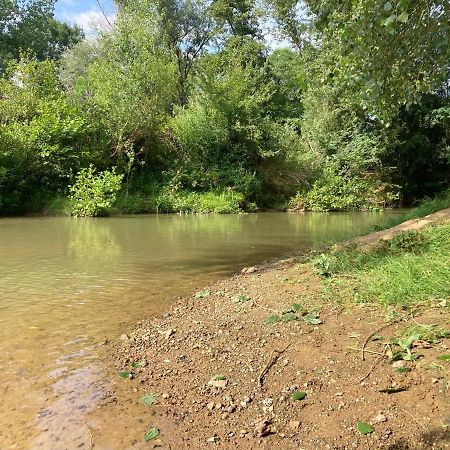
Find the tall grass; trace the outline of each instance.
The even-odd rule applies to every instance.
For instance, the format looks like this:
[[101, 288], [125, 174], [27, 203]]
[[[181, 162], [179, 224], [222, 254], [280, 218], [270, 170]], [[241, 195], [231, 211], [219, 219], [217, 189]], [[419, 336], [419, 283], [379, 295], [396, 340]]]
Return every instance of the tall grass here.
[[416, 251], [389, 252], [378, 261], [374, 260], [365, 267], [361, 267], [356, 273], [360, 300], [378, 302], [383, 304], [410, 305], [430, 299], [445, 299], [450, 297], [450, 225], [435, 228], [431, 228], [423, 233], [425, 239]]
[[450, 298], [450, 224], [427, 228], [424, 232], [408, 232], [402, 233], [388, 243], [382, 243], [376, 248], [370, 251], [359, 251], [355, 249], [345, 249], [323, 256], [314, 261], [319, 271], [326, 264], [329, 275], [338, 275], [331, 284], [331, 288], [335, 295], [344, 298], [351, 296], [359, 302], [371, 302], [401, 306], [412, 305], [431, 299], [445, 299]]

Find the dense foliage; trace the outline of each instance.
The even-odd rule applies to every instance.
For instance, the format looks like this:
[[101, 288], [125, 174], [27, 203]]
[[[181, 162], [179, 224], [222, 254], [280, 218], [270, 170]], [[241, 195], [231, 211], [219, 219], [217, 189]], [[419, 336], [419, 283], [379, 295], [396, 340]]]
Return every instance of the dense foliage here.
[[[0, 189], [0, 212], [10, 214], [42, 209], [72, 195], [65, 205], [76, 215], [102, 215], [113, 209], [125, 212], [234, 212], [275, 206], [314, 211], [368, 209], [404, 204], [438, 193], [448, 187], [450, 167], [450, 102], [448, 78], [450, 10], [447, 2], [359, 0], [355, 2], [272, 0], [262, 5], [251, 0], [218, 0], [212, 3], [201, 0], [130, 0], [117, 2], [118, 16], [114, 26], [94, 39], [82, 39], [81, 30], [58, 22], [53, 16], [53, 0], [8, 0], [0, 6]], [[274, 49], [274, 39], [263, 38], [268, 31], [290, 45]]]

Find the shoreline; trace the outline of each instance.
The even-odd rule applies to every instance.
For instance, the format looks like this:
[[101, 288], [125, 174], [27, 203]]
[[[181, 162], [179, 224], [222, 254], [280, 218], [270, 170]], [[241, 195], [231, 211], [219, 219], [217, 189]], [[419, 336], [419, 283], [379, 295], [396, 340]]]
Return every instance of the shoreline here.
[[[378, 448], [400, 448], [423, 449], [445, 444], [450, 436], [446, 423], [450, 415], [447, 387], [448, 366], [435, 363], [440, 354], [448, 349], [449, 338], [438, 339], [435, 345], [418, 344], [422, 355], [417, 361], [389, 361], [384, 352], [387, 339], [393, 339], [419, 321], [427, 326], [449, 327], [447, 303], [434, 304], [430, 309], [420, 308], [402, 319], [402, 308], [389, 308], [398, 320], [389, 323], [386, 307], [375, 304], [360, 304], [331, 301], [322, 278], [312, 270], [309, 263], [299, 263], [298, 255], [288, 259], [272, 261], [258, 267], [253, 267], [199, 291], [191, 298], [179, 299], [163, 316], [148, 319], [120, 338], [113, 351], [116, 371], [126, 378], [118, 382], [143, 412], [142, 436], [147, 429], [157, 428], [160, 434], [149, 442], [153, 446], [172, 449], [229, 448], [249, 449]], [[428, 226], [436, 220], [448, 222], [450, 213], [449, 209], [445, 214], [414, 221]], [[382, 342], [364, 338], [381, 327], [385, 336]], [[372, 430], [363, 435], [359, 429], [358, 422], [368, 424]], [[361, 359], [361, 347], [367, 348], [367, 353]], [[370, 234], [380, 239], [380, 232]], [[392, 238], [387, 229], [384, 234]], [[399, 227], [403, 232], [408, 226]]]

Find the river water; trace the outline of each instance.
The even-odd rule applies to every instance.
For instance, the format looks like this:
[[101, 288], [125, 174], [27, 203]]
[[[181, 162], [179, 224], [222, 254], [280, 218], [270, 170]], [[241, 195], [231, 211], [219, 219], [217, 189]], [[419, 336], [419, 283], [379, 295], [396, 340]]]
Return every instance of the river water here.
[[332, 241], [339, 241], [369, 230], [396, 212], [381, 213], [299, 214], [276, 213], [224, 216], [147, 216], [94, 219], [44, 218], [24, 218], [0, 219], [0, 226], [0, 449], [65, 449], [88, 448], [89, 427], [83, 420], [109, 386], [105, 374], [107, 364], [100, 357], [102, 344], [117, 337], [139, 319], [163, 312], [175, 297], [190, 294], [195, 289], [224, 277], [246, 266]]

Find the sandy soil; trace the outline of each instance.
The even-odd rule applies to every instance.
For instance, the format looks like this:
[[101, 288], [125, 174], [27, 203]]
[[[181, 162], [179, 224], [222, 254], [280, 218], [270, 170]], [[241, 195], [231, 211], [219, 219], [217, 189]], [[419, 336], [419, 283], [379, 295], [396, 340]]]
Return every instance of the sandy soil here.
[[[418, 360], [394, 362], [383, 356], [390, 348], [388, 342], [408, 327], [435, 324], [450, 331], [449, 300], [444, 299], [413, 314], [397, 311], [396, 321], [390, 321], [387, 310], [375, 305], [347, 305], [331, 300], [321, 279], [305, 266], [292, 259], [247, 269], [231, 278], [201, 290], [191, 298], [179, 299], [164, 316], [140, 323], [131, 331], [121, 336], [114, 351], [116, 371], [131, 372], [130, 379], [121, 379], [118, 383], [126, 394], [114, 398], [115, 408], [125, 415], [128, 405], [140, 403], [143, 413], [139, 418], [139, 433], [155, 426], [161, 434], [145, 443], [142, 435], [122, 446], [127, 448], [198, 449], [212, 448], [223, 449], [402, 449], [421, 450], [450, 448], [450, 363], [437, 358], [449, 352], [450, 338], [439, 339], [432, 345], [419, 341], [413, 343], [412, 350]], [[357, 426], [359, 421], [372, 424], [374, 431], [362, 435]], [[267, 323], [268, 317], [284, 313], [284, 317], [296, 320]], [[157, 398], [152, 406], [142, 405], [142, 396], [152, 394]], [[295, 392], [303, 399], [294, 400]]]

